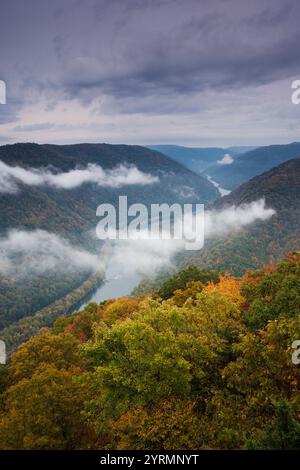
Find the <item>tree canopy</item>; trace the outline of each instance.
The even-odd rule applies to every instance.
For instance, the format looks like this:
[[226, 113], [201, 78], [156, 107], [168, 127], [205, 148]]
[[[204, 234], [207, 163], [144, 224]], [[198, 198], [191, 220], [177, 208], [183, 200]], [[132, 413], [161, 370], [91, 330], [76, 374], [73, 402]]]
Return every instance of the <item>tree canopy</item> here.
[[186, 269], [163, 284], [160, 295], [141, 297], [125, 297], [87, 306], [82, 312], [58, 319], [52, 329], [46, 329], [20, 346], [0, 372], [0, 449], [147, 449], [152, 450], [175, 449], [300, 449], [300, 397], [299, 390], [300, 368], [292, 362], [292, 343], [300, 338], [300, 253], [293, 253], [281, 262], [258, 271], [248, 272], [241, 278], [200, 272], [195, 268]]

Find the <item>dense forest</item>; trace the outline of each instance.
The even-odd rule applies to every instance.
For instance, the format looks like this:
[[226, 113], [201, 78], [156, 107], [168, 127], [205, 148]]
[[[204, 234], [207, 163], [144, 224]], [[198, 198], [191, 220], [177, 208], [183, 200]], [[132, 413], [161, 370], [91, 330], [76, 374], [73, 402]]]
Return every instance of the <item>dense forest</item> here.
[[1, 366], [0, 392], [0, 448], [5, 449], [267, 449], [300, 449], [300, 369], [292, 361], [292, 343], [300, 338], [300, 252], [294, 252], [281, 262], [267, 266], [260, 270], [247, 272], [240, 278], [204, 271], [190, 267], [167, 280], [152, 295], [121, 298], [87, 306], [84, 311], [57, 319], [52, 329], [45, 329], [20, 346], [11, 356], [7, 365]]
[[245, 270], [259, 268], [266, 264], [273, 263], [284, 257], [286, 253], [299, 249], [300, 231], [300, 159], [293, 159], [278, 166], [242, 185], [230, 194], [220, 199], [214, 203], [213, 209], [218, 210], [233, 206], [240, 206], [261, 199], [265, 199], [267, 207], [273, 208], [276, 212], [268, 221], [258, 221], [239, 231], [234, 231], [226, 236], [207, 240], [203, 250], [197, 252], [183, 253], [178, 257], [178, 265], [183, 266], [193, 264], [203, 268], [217, 269], [221, 271], [226, 271], [236, 275], [241, 275]]
[[51, 326], [56, 319], [62, 315], [66, 315], [74, 311], [85, 299], [89, 297], [93, 292], [103, 281], [103, 275], [96, 273], [91, 275], [81, 284], [71, 292], [60, 298], [56, 301], [39, 310], [32, 315], [24, 316], [19, 320], [10, 324], [1, 330], [1, 339], [5, 342], [8, 353], [9, 352], [13, 351], [17, 346], [28, 339], [33, 335], [39, 332], [40, 329], [47, 326]]
[[28, 276], [26, 280], [17, 278], [5, 277], [0, 274], [0, 330], [16, 322], [25, 317], [30, 316], [44, 308], [48, 307], [54, 300], [58, 300], [75, 290], [85, 281], [89, 278], [90, 273], [84, 271], [80, 272], [68, 272], [68, 277], [63, 273], [49, 271], [46, 273], [41, 273], [37, 276]]

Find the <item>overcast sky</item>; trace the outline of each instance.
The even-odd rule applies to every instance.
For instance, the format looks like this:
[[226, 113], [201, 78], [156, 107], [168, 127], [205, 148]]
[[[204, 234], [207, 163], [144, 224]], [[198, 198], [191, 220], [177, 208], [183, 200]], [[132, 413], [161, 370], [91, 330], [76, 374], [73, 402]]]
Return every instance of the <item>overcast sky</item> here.
[[135, 143], [140, 144], [169, 143], [193, 146], [259, 145], [300, 140], [300, 107], [291, 103], [291, 81], [300, 78], [300, 0], [161, 0], [0, 0], [0, 78], [7, 83], [7, 105], [0, 105], [0, 144], [27, 141], [64, 143], [87, 142]]

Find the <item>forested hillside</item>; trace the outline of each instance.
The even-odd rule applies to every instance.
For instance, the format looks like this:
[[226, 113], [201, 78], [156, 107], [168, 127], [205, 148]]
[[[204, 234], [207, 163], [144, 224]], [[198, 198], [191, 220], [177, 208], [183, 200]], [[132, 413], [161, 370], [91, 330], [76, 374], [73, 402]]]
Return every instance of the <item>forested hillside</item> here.
[[91, 304], [82, 312], [57, 320], [52, 329], [45, 329], [25, 343], [11, 356], [8, 364], [0, 367], [0, 449], [136, 449], [157, 450], [172, 449], [300, 449], [300, 369], [292, 361], [292, 343], [300, 338], [300, 253], [294, 252], [277, 265], [273, 264], [259, 271], [249, 272], [239, 279], [190, 268], [167, 281], [153, 297], [125, 297], [105, 302], [100, 305]]
[[184, 253], [179, 258], [179, 264], [195, 264], [207, 268], [212, 268], [233, 273], [239, 275], [247, 269], [253, 269], [278, 260], [286, 253], [300, 248], [300, 159], [293, 159], [255, 178], [241, 186], [229, 195], [224, 197], [215, 203], [214, 208], [218, 210], [232, 205], [239, 206], [265, 197], [267, 206], [276, 210], [276, 214], [266, 221], [259, 221], [244, 229], [225, 237], [220, 237], [216, 239], [207, 240], [203, 250], [198, 252]]
[[[218, 192], [211, 183], [204, 178], [195, 174], [161, 153], [138, 146], [98, 144], [84, 144], [59, 146], [53, 145], [23, 144], [0, 146], [0, 160], [11, 166], [18, 166], [38, 169], [51, 167], [57, 171], [65, 172], [78, 168], [85, 168], [89, 164], [96, 164], [105, 169], [112, 169], [121, 164], [135, 165], [142, 172], [158, 177], [158, 181], [150, 185], [128, 185], [121, 188], [121, 194], [128, 196], [129, 203], [137, 202], [146, 204], [163, 202], [167, 203], [200, 201], [205, 204], [214, 200], [218, 197]], [[68, 189], [23, 185], [20, 192], [16, 194], [7, 194], [0, 191], [0, 210], [1, 214], [0, 229], [2, 233], [11, 228], [44, 229], [65, 235], [72, 238], [76, 237], [81, 239], [86, 231], [97, 224], [96, 211], [97, 206], [103, 202], [116, 204], [120, 193], [120, 188], [106, 187], [100, 186], [94, 183], [87, 183], [78, 187]]]

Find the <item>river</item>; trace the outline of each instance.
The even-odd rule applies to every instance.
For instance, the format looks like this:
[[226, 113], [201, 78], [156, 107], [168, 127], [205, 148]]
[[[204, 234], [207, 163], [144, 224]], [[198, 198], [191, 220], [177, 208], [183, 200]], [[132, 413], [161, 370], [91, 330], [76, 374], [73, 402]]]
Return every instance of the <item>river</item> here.
[[[76, 310], [82, 310], [88, 303], [93, 302], [99, 303], [106, 300], [123, 296], [129, 295], [142, 279], [142, 275], [134, 271], [130, 274], [126, 273], [126, 275], [120, 273], [120, 268], [113, 263], [109, 263], [106, 272], [106, 279], [102, 285], [98, 288], [86, 299], [82, 303]], [[217, 188], [221, 196], [228, 195], [231, 191], [224, 189], [207, 174], [207, 179]]]
[[138, 285], [142, 278], [142, 276], [136, 272], [129, 274], [124, 275], [120, 274], [119, 269], [109, 264], [106, 273], [106, 277], [104, 283], [98, 288], [76, 309], [77, 311], [81, 310], [88, 304], [92, 302], [99, 303], [106, 300], [123, 296], [129, 295], [136, 286]]
[[231, 191], [223, 188], [220, 185], [220, 184], [213, 180], [211, 176], [207, 175], [206, 174], [207, 179], [217, 188], [221, 196], [225, 196], [231, 193]]

